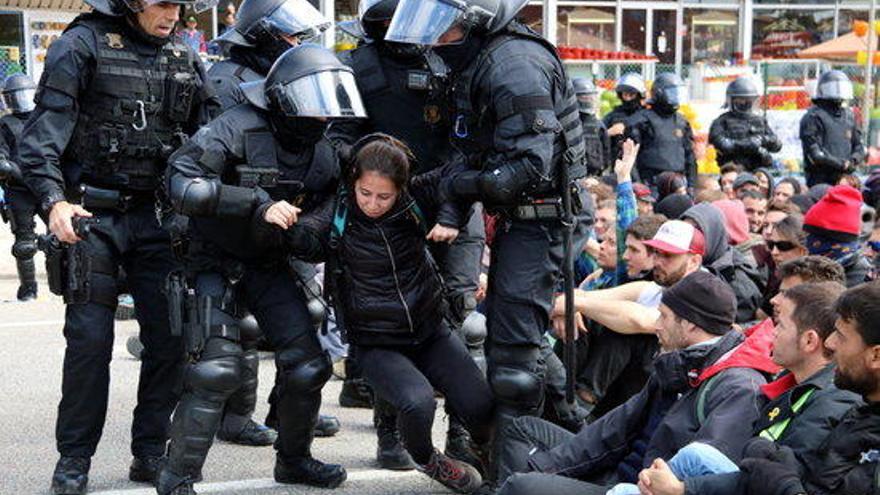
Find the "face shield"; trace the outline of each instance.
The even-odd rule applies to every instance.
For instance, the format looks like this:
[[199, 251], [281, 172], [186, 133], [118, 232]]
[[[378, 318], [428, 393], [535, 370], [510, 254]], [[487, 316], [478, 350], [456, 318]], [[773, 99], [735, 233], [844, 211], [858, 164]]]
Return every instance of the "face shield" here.
[[313, 73], [290, 82], [285, 85], [277, 85], [266, 89], [268, 100], [287, 117], [360, 118], [366, 117], [366, 113], [352, 73], [344, 70], [331, 70]]
[[133, 12], [141, 12], [147, 7], [164, 3], [170, 3], [188, 7], [197, 13], [204, 12], [213, 8], [218, 4], [218, 0], [124, 0], [127, 7]]
[[817, 89], [817, 97], [823, 99], [847, 101], [852, 100], [854, 96], [852, 83], [850, 81], [842, 80], [833, 80], [819, 85]]
[[3, 104], [8, 110], [14, 113], [25, 113], [33, 111], [35, 107], [34, 99], [35, 95], [35, 89], [23, 89], [2, 94]]
[[289, 36], [298, 36], [302, 42], [318, 36], [332, 24], [316, 9], [306, 0], [287, 0], [262, 19], [246, 34], [255, 35], [252, 31], [263, 29], [276, 37]]
[[401, 0], [389, 26], [385, 39], [393, 42], [432, 46], [461, 43], [465, 40], [467, 32], [463, 31], [461, 38], [453, 41], [440, 40], [444, 34], [463, 20], [467, 11], [467, 5], [459, 0]]
[[683, 86], [671, 86], [659, 90], [658, 98], [654, 98], [665, 103], [670, 106], [675, 107], [688, 103], [687, 89]]
[[579, 93], [577, 97], [579, 109], [582, 113], [587, 113], [594, 114], [597, 112], [599, 105], [599, 97], [597, 93]]
[[751, 97], [731, 97], [730, 100], [729, 105], [732, 110], [736, 112], [743, 113], [749, 113], [753, 110], [756, 99]]

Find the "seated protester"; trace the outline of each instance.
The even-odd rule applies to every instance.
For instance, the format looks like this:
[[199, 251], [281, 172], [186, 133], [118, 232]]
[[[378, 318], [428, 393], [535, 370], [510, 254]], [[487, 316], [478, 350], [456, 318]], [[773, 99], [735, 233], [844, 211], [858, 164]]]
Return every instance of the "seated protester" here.
[[[767, 400], [753, 434], [755, 440], [745, 448], [752, 451], [765, 441], [790, 448], [798, 460], [800, 475], [810, 468], [809, 461], [816, 458], [827, 436], [846, 412], [862, 402], [857, 394], [834, 386], [835, 369], [831, 351], [825, 347], [825, 341], [835, 330], [835, 304], [845, 287], [837, 281], [795, 285], [779, 298], [779, 314], [773, 346], [773, 361], [786, 369], [775, 381], [761, 388]], [[729, 459], [721, 464], [730, 468], [719, 469], [718, 459], [724, 457], [711, 446], [695, 444], [682, 450], [667, 463], [655, 463], [639, 475], [642, 485], [654, 495], [685, 494], [748, 495], [742, 473]], [[614, 493], [638, 493], [638, 491], [621, 491]], [[711, 464], [699, 461], [713, 458]]]
[[773, 263], [771, 255], [766, 246], [766, 241], [770, 239], [770, 236], [777, 223], [789, 215], [797, 214], [802, 216], [800, 209], [791, 202], [780, 202], [773, 199], [767, 207], [767, 212], [764, 218], [764, 224], [760, 233], [764, 243], [756, 244], [753, 251], [758, 269], [762, 271], [768, 278], [775, 271], [776, 267]]
[[746, 191], [741, 194], [739, 199], [743, 202], [749, 223], [749, 228], [751, 233], [757, 234], [761, 234], [766, 219], [768, 204], [768, 200], [760, 192], [750, 191]]
[[708, 273], [700, 271], [689, 275], [663, 293], [656, 330], [663, 352], [655, 361], [651, 378], [639, 394], [574, 435], [535, 418], [520, 417], [502, 434], [499, 481], [514, 473], [531, 473], [511, 476], [498, 492], [503, 495], [544, 494], [606, 494], [607, 486], [623, 482], [635, 482], [638, 472], [658, 457], [671, 456], [684, 446], [696, 441], [711, 444], [733, 459], [740, 453], [758, 418], [760, 387], [767, 382], [759, 369], [777, 369], [769, 359], [769, 350], [763, 358], [760, 353], [742, 354], [744, 335], [732, 329], [736, 311], [735, 295], [727, 284]]
[[729, 200], [719, 200], [717, 201], [711, 201], [712, 205], [719, 209], [723, 214], [730, 245], [740, 252], [746, 259], [757, 266], [753, 251], [752, 250], [755, 245], [761, 244], [763, 240], [759, 235], [755, 235], [750, 232], [748, 219], [744, 205], [741, 201]]
[[659, 173], [655, 180], [655, 186], [657, 189], [657, 198], [662, 201], [665, 198], [674, 194], [687, 194], [688, 192], [686, 178], [682, 174], [670, 171]]
[[641, 183], [634, 183], [632, 187], [637, 200], [638, 216], [649, 215], [654, 213], [654, 205], [656, 201], [651, 188]]
[[[399, 423], [405, 446], [421, 471], [449, 488], [462, 493], [470, 493], [481, 485], [481, 477], [474, 467], [441, 454], [432, 444], [431, 429], [436, 410], [435, 389], [443, 393], [452, 412], [463, 421], [476, 443], [482, 445], [488, 442], [493, 408], [491, 393], [485, 378], [459, 338], [445, 324], [442, 283], [426, 249], [425, 223], [418, 203], [429, 204], [436, 196], [436, 184], [414, 180], [411, 193], [408, 185], [411, 154], [403, 143], [385, 134], [372, 134], [361, 139], [353, 148], [354, 165], [337, 197], [313, 214], [304, 217], [284, 234], [294, 255], [309, 261], [328, 261], [326, 284], [350, 344], [356, 347], [363, 373], [377, 395], [391, 404], [399, 413]], [[466, 216], [445, 204], [440, 206], [439, 223], [426, 235], [429, 240], [450, 242], [456, 238], [458, 221]]]
[[794, 196], [802, 193], [803, 186], [801, 184], [795, 177], [782, 177], [775, 187], [773, 195], [770, 200], [784, 202], [789, 201]]
[[769, 495], [807, 494], [814, 495], [874, 495], [878, 489], [877, 473], [880, 469], [880, 456], [877, 448], [880, 442], [880, 323], [880, 285], [872, 283], [848, 289], [836, 303], [836, 330], [826, 341], [826, 347], [833, 352], [836, 365], [834, 383], [838, 388], [851, 391], [860, 395], [866, 404], [853, 407], [837, 422], [813, 456], [801, 459], [793, 449], [760, 441], [750, 444], [746, 456], [739, 465], [743, 471], [740, 482], [746, 487], [742, 493]]
[[763, 284], [759, 271], [739, 252], [729, 245], [727, 232], [724, 226], [724, 218], [720, 210], [710, 204], [703, 203], [694, 206], [681, 215], [684, 221], [692, 222], [703, 233], [706, 243], [702, 263], [703, 267], [729, 284], [735, 293], [737, 300], [737, 311], [736, 322], [742, 324], [756, 320], [756, 312], [760, 306]]
[[[650, 373], [654, 356], [658, 348], [656, 336], [643, 334], [629, 335], [607, 330], [596, 332], [597, 328], [605, 329], [596, 323], [584, 340], [590, 341], [587, 352], [578, 354], [578, 373], [576, 382], [579, 399], [593, 406], [591, 414], [593, 418], [598, 418], [627, 400], [643, 387]], [[649, 215], [637, 218], [627, 229], [623, 258], [627, 271], [626, 276], [629, 281], [653, 281], [654, 258], [645, 242], [651, 240], [665, 221], [663, 215]]]
[[778, 222], [766, 242], [766, 246], [771, 256], [771, 265], [775, 269], [770, 275], [763, 294], [761, 310], [765, 315], [772, 315], [772, 309], [770, 302], [779, 290], [780, 279], [777, 267], [788, 261], [808, 255], [805, 245], [806, 234], [803, 230], [803, 217], [799, 215], [791, 215]]
[[830, 259], [820, 256], [809, 255], [783, 262], [779, 268], [779, 289], [776, 295], [770, 300], [771, 306], [769, 316], [775, 319], [779, 311], [778, 307], [781, 299], [787, 290], [798, 285], [808, 283], [835, 282], [845, 285], [846, 277], [842, 266]]
[[804, 216], [804, 229], [807, 233], [806, 246], [810, 254], [825, 256], [834, 260], [842, 265], [847, 275], [847, 287], [853, 287], [866, 281], [870, 268], [870, 262], [862, 255], [858, 239], [861, 229], [861, 213], [862, 197], [859, 191], [849, 186], [843, 185], [831, 187], [827, 192]]
[[738, 174], [742, 172], [742, 166], [732, 162], [728, 162], [721, 166], [720, 171], [719, 183], [722, 191], [727, 195], [727, 199], [737, 199], [734, 189], [734, 184], [738, 176]]
[[[698, 190], [694, 198], [694, 202], [698, 204], [704, 202], [714, 203], [715, 202], [728, 199], [727, 198], [726, 194], [720, 190]], [[713, 180], [712, 183], [716, 183]]]
[[760, 193], [760, 183], [757, 177], [751, 173], [747, 172], [740, 172], [737, 176], [733, 184], [733, 188], [735, 199], [742, 199], [742, 195], [748, 191], [752, 191]]
[[657, 202], [654, 207], [654, 211], [665, 216], [671, 220], [679, 219], [681, 214], [694, 204], [690, 196], [683, 194], [672, 194]]
[[763, 167], [755, 170], [753, 173], [758, 180], [761, 194], [766, 199], [772, 199], [774, 195], [775, 189], [774, 183], [772, 175], [768, 169]]

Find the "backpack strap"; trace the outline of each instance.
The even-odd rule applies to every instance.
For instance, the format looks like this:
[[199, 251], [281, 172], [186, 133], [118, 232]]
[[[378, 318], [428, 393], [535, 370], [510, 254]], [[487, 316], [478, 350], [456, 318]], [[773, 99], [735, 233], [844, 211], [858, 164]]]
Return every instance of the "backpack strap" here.
[[697, 420], [700, 427], [704, 425], [707, 417], [706, 410], [706, 404], [709, 394], [716, 383], [717, 379], [720, 375], [720, 373], [714, 375], [701, 385], [699, 389], [696, 410]]

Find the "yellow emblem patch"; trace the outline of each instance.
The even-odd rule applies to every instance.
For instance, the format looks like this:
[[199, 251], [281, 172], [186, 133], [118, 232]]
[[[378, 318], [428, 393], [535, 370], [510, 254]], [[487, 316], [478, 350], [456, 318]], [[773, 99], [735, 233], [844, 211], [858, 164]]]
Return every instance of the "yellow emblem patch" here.
[[120, 49], [124, 48], [122, 41], [122, 36], [117, 33], [106, 33], [105, 38], [106, 36], [107, 43], [110, 48], [116, 49]]

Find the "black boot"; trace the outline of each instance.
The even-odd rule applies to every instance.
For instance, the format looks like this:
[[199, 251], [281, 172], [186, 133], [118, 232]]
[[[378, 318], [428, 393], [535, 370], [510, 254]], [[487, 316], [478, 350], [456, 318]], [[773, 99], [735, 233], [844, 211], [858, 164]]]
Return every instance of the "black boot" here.
[[287, 484], [303, 484], [323, 488], [335, 488], [342, 484], [347, 478], [347, 473], [341, 465], [324, 463], [309, 456], [287, 460], [282, 460], [280, 456], [276, 456], [276, 462], [274, 470], [274, 478], [276, 482]]
[[344, 381], [339, 397], [339, 405], [344, 408], [364, 408], [368, 409], [373, 407], [372, 393], [371, 388], [364, 378], [349, 378]]
[[57, 463], [53, 474], [51, 487], [53, 495], [80, 495], [87, 493], [88, 477], [88, 472], [90, 468], [90, 459], [83, 457], [70, 457], [62, 456]]
[[[246, 418], [243, 422], [235, 421], [228, 419], [231, 415], [227, 414], [222, 423], [220, 428], [217, 433], [217, 438], [227, 442], [245, 446], [272, 446], [277, 438], [277, 432], [273, 429], [257, 423], [250, 418]], [[231, 426], [236, 423], [237, 425]]]
[[166, 467], [159, 474], [156, 481], [156, 488], [158, 495], [197, 495], [193, 487], [194, 480], [188, 477], [180, 476], [173, 473]]
[[314, 430], [314, 437], [332, 437], [340, 431], [341, 425], [339, 420], [336, 416], [320, 415]]
[[411, 470], [417, 468], [413, 460], [402, 444], [397, 424], [397, 415], [393, 407], [377, 398], [374, 414], [374, 423], [377, 429], [377, 462], [381, 468], [391, 470]]
[[483, 471], [483, 463], [475, 451], [476, 446], [464, 426], [454, 416], [450, 415], [449, 420], [449, 427], [447, 433], [445, 449], [444, 453], [449, 457], [458, 460], [475, 467], [482, 473]]
[[155, 484], [158, 474], [166, 461], [165, 456], [147, 456], [143, 457], [135, 457], [132, 461], [129, 472], [129, 478], [131, 481]]

